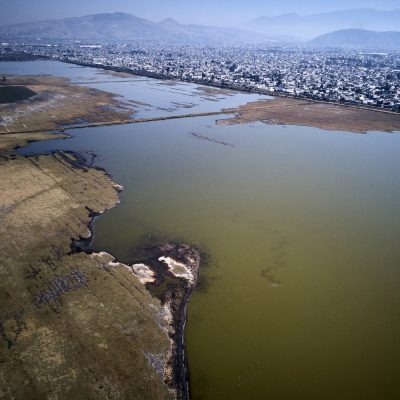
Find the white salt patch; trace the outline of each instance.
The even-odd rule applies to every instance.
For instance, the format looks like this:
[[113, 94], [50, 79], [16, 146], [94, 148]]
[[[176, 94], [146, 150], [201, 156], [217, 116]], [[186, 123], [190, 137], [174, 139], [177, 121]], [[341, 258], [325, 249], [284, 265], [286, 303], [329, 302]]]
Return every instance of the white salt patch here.
[[106, 252], [101, 252], [97, 253], [90, 254], [92, 258], [97, 257], [101, 258], [103, 262], [107, 265], [111, 267], [122, 267], [126, 268], [135, 275], [142, 284], [151, 283], [155, 282], [155, 274], [153, 270], [148, 266], [144, 264], [140, 264], [128, 265], [121, 263], [115, 260], [113, 256]]
[[155, 274], [153, 270], [148, 266], [144, 264], [140, 263], [141, 264], [135, 264], [131, 266], [132, 270], [142, 284], [151, 283], [155, 282]]
[[191, 270], [184, 264], [177, 261], [170, 257], [166, 257], [162, 256], [158, 260], [165, 263], [168, 267], [169, 270], [174, 276], [183, 278], [190, 282], [190, 283], [194, 283], [195, 279], [193, 274]]

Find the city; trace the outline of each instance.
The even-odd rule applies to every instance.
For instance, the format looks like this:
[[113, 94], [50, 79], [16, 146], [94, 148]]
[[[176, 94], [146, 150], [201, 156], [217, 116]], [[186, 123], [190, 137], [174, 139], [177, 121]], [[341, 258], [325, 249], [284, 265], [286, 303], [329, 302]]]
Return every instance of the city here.
[[270, 94], [356, 105], [370, 106], [400, 112], [400, 53], [369, 52], [360, 50], [332, 49], [322, 49], [299, 47], [263, 47], [259, 46], [214, 48], [172, 45], [168, 47], [153, 43], [139, 44], [116, 43], [106, 44], [95, 44], [76, 41], [41, 43], [36, 42], [28, 43], [2, 43], [0, 49], [0, 57], [5, 58], [18, 55], [41, 57], [89, 66], [101, 67], [164, 79], [173, 79], [264, 94]]

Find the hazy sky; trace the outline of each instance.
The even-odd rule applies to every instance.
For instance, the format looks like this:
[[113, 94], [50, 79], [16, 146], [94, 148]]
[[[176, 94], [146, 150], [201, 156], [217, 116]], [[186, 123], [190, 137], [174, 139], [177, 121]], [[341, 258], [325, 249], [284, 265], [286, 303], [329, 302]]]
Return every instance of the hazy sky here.
[[265, 15], [270, 16], [290, 12], [296, 12], [300, 14], [305, 14], [364, 7], [380, 9], [387, 9], [400, 8], [400, 0], [280, 0], [201, 0], [197, 1], [187, 0], [0, 0], [1, 11], [0, 16], [0, 24], [3, 25], [15, 23], [73, 16], [78, 16], [97, 13], [120, 11], [130, 13], [154, 21], [159, 21], [170, 16], [182, 23], [194, 23], [224, 26], [240, 25], [256, 17]]

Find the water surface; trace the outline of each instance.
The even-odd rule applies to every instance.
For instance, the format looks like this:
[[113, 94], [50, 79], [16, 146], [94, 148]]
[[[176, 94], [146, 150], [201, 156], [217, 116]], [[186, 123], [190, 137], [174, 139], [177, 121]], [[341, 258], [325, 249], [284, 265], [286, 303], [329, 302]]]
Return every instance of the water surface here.
[[270, 98], [262, 95], [234, 92], [195, 84], [169, 80], [158, 80], [140, 76], [127, 74], [115, 75], [102, 69], [84, 67], [55, 61], [40, 60], [25, 62], [0, 62], [0, 74], [36, 75], [51, 75], [59, 77], [67, 77], [74, 83], [118, 94], [120, 100], [132, 108], [134, 116], [138, 118], [155, 117], [218, 111], [225, 108], [231, 108], [252, 101]]
[[[258, 123], [232, 126], [215, 126], [215, 118], [205, 117], [120, 126], [84, 129], [71, 132], [74, 137], [68, 140], [35, 143], [21, 153], [41, 153], [59, 149], [96, 152], [96, 164], [107, 169], [116, 181], [123, 184], [122, 203], [96, 220], [94, 248], [108, 251], [123, 261], [129, 261], [133, 251], [147, 238], [173, 238], [197, 244], [209, 254], [209, 260], [201, 272], [201, 284], [190, 299], [186, 336], [192, 398], [205, 400], [224, 399], [330, 399], [335, 400], [394, 399], [398, 397], [398, 378], [400, 371], [400, 219], [398, 209], [400, 202], [400, 138], [399, 134], [330, 132], [304, 127], [283, 127]], [[234, 148], [193, 138], [191, 131], [231, 143]]]

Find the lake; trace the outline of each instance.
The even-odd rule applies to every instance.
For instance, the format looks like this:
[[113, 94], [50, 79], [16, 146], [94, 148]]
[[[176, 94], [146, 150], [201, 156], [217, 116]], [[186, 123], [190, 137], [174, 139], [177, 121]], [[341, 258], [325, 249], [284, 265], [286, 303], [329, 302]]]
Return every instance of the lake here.
[[[325, 131], [307, 127], [267, 125], [262, 123], [228, 126], [216, 126], [214, 117], [197, 117], [130, 125], [99, 127], [70, 131], [71, 139], [34, 143], [18, 152], [22, 154], [47, 153], [58, 149], [97, 153], [95, 165], [105, 168], [117, 182], [126, 186], [121, 195], [122, 203], [95, 220], [93, 250], [106, 250], [122, 261], [129, 262], [141, 244], [169, 239], [196, 244], [209, 256], [201, 271], [200, 284], [189, 301], [186, 340], [192, 400], [231, 399], [332, 399], [336, 400], [393, 399], [398, 397], [398, 378], [400, 371], [400, 136], [396, 133], [371, 132], [367, 134]], [[263, 98], [257, 95], [238, 93], [210, 95], [196, 85], [181, 83], [175, 84], [142, 77], [121, 78], [90, 69], [49, 61], [0, 64], [0, 73], [54, 74], [122, 95], [122, 99], [143, 102], [137, 106], [137, 116], [154, 116], [219, 110]], [[192, 137], [193, 132], [232, 144], [227, 146]]]

